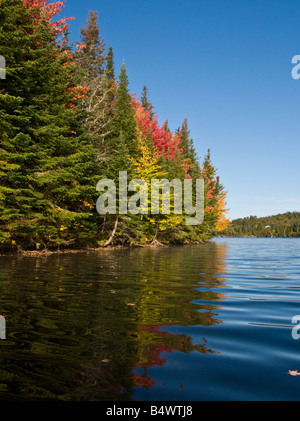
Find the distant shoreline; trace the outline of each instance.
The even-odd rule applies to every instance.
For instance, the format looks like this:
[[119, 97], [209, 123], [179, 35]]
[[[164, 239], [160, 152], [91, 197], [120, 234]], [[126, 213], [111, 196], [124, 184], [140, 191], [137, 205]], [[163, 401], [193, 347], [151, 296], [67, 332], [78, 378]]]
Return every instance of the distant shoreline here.
[[225, 231], [219, 231], [219, 235], [224, 237], [267, 238], [300, 238], [300, 212], [295, 211], [293, 212], [289, 212], [263, 217], [250, 216], [248, 217], [235, 219], [230, 222]]

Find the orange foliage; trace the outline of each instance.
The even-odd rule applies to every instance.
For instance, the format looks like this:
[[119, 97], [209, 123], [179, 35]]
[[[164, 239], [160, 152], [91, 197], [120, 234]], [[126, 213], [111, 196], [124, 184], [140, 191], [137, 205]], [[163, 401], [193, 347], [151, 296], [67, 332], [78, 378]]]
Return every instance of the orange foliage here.
[[218, 231], [222, 231], [226, 229], [230, 221], [229, 220], [226, 216], [229, 210], [226, 207], [227, 204], [225, 200], [225, 197], [227, 193], [226, 191], [222, 191], [222, 192], [219, 196], [217, 201], [216, 210], [219, 214], [218, 219], [216, 225], [216, 230]]
[[[181, 146], [181, 132], [174, 134], [166, 129], [165, 124], [161, 126], [158, 123], [158, 119], [156, 114], [151, 116], [151, 113], [144, 108], [137, 98], [132, 97], [132, 104], [135, 111], [139, 134], [141, 134], [143, 138], [151, 142], [154, 148], [156, 157], [163, 157], [168, 160], [173, 160], [177, 158], [181, 159], [183, 150]], [[182, 166], [187, 175], [186, 178], [191, 178], [187, 173], [190, 167], [190, 165], [188, 161], [182, 159]]]
[[218, 231], [222, 231], [226, 229], [230, 221], [226, 216], [229, 210], [226, 207], [227, 204], [225, 199], [227, 194], [226, 190], [220, 189], [219, 181], [215, 174], [215, 171], [211, 163], [210, 158], [203, 164], [202, 168], [201, 173], [205, 183], [205, 193], [206, 205], [204, 210], [204, 214], [210, 212], [214, 215], [215, 221], [215, 229]]

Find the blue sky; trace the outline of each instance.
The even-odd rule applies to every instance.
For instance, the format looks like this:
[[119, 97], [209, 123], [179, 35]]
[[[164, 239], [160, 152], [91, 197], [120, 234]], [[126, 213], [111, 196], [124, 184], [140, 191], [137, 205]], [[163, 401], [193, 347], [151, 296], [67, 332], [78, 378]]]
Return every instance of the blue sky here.
[[291, 72], [294, 66], [291, 62], [293, 56], [300, 54], [300, 0], [84, 0], [67, 0], [63, 15], [76, 17], [70, 27], [72, 41], [79, 40], [79, 30], [86, 22], [89, 10], [98, 10], [100, 29], [107, 46], [113, 45], [117, 75], [124, 58], [129, 78], [131, 92], [140, 95], [144, 84], [148, 87], [151, 100], [161, 124], [166, 120], [173, 131], [180, 126], [184, 118], [188, 119], [190, 130], [200, 161], [210, 147], [213, 162], [228, 193], [227, 199], [230, 219], [252, 215], [265, 216], [288, 211], [300, 211], [300, 140], [300, 80], [292, 79]]

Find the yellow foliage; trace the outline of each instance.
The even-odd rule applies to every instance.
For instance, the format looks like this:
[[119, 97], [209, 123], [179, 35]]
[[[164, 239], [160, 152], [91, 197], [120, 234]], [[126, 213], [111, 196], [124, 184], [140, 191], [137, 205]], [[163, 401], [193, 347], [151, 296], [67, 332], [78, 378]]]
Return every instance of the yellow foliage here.
[[90, 209], [93, 209], [94, 207], [94, 205], [89, 203], [90, 202], [84, 201], [83, 200], [83, 204]]
[[139, 134], [138, 141], [138, 146], [141, 152], [141, 155], [138, 160], [131, 157], [129, 157], [135, 167], [133, 173], [133, 177], [145, 180], [147, 184], [149, 188], [151, 184], [151, 179], [156, 179], [166, 175], [167, 174], [161, 171], [161, 167], [158, 163], [158, 159], [151, 151], [149, 147], [146, 142], [142, 138]]
[[[161, 167], [158, 162], [158, 159], [148, 146], [147, 141], [142, 138], [141, 133], [138, 138], [138, 146], [141, 153], [138, 159], [130, 157], [129, 158], [133, 164], [134, 168], [133, 175], [134, 178], [139, 179], [146, 181], [148, 188], [148, 211], [151, 207], [151, 203], [150, 201], [151, 195], [151, 180], [156, 179], [161, 179], [167, 176], [167, 173], [163, 172]], [[176, 226], [182, 222], [182, 216], [170, 214], [171, 215], [161, 215], [162, 208], [162, 204], [161, 199], [159, 203], [159, 207], [160, 215], [152, 215], [147, 217], [149, 222], [153, 225], [158, 226], [161, 231], [165, 231], [172, 226]], [[175, 196], [171, 194], [170, 200], [172, 205]], [[172, 214], [172, 208], [171, 211]]]
[[227, 202], [226, 204], [225, 197], [227, 193], [226, 191], [223, 191], [219, 197], [218, 200], [216, 207], [216, 211], [218, 212], [219, 216], [215, 227], [217, 231], [224, 231], [227, 227], [229, 223], [230, 222], [228, 218], [226, 218], [226, 214], [228, 213], [229, 209], [226, 208]]

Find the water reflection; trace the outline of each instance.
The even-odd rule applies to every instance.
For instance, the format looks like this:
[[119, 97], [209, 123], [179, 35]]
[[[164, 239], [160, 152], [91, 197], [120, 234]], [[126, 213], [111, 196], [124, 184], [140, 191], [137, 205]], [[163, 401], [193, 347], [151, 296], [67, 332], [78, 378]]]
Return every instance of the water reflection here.
[[[148, 269], [144, 272], [143, 285], [139, 292], [139, 297], [136, 304], [135, 313], [139, 331], [137, 339], [139, 351], [136, 366], [133, 370], [135, 383], [135, 387], [143, 387], [147, 389], [157, 386], [155, 380], [149, 372], [149, 368], [155, 366], [163, 367], [168, 361], [168, 354], [174, 351], [186, 354], [194, 351], [206, 354], [216, 352], [207, 345], [207, 340], [203, 336], [201, 343], [194, 344], [191, 336], [179, 333], [172, 333], [174, 326], [178, 330], [180, 326], [209, 326], [222, 322], [217, 317], [217, 307], [208, 302], [222, 300], [224, 294], [211, 290], [224, 285], [224, 279], [218, 276], [217, 272], [225, 272], [225, 264], [226, 244], [212, 244], [201, 248], [195, 247], [180, 248], [164, 251], [157, 249], [154, 253], [148, 250], [143, 250], [143, 260], [148, 262]], [[201, 288], [197, 287], [201, 284]]]
[[[226, 272], [226, 243], [212, 243], [201, 246], [174, 247], [154, 249], [145, 248], [35, 257], [0, 257], [0, 281], [1, 313], [7, 315], [7, 341], [0, 341], [0, 399], [35, 400], [125, 400], [147, 398], [141, 391], [163, 387], [169, 376], [169, 366], [171, 355], [181, 365], [181, 356], [194, 353], [213, 354], [219, 351], [211, 348], [206, 337], [198, 338], [188, 330], [193, 326], [213, 326], [222, 323], [218, 312], [223, 299], [224, 278], [220, 275]], [[177, 380], [173, 379], [174, 385], [184, 388]]]

